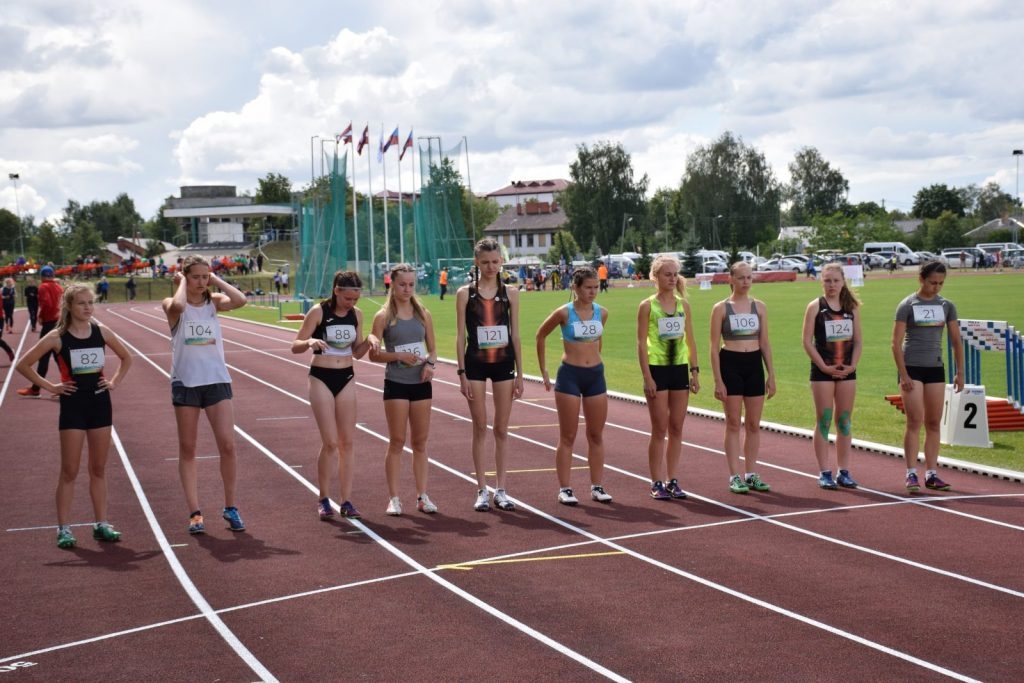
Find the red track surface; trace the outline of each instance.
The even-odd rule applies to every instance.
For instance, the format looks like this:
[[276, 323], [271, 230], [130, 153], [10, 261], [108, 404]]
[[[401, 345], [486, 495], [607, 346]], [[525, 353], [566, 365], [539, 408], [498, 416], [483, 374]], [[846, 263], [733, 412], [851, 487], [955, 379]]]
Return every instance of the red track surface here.
[[[240, 508], [249, 530], [233, 535], [217, 519], [222, 500], [215, 456], [201, 461], [200, 482], [208, 534], [191, 538], [177, 473], [175, 425], [169, 399], [169, 346], [164, 318], [153, 304], [104, 306], [97, 314], [139, 354], [132, 371], [114, 396], [116, 437], [108, 468], [111, 521], [125, 534], [121, 544], [100, 545], [89, 538], [91, 515], [84, 469], [73, 506], [79, 546], [71, 552], [55, 548], [53, 495], [58, 467], [57, 401], [18, 398], [21, 378], [5, 378], [0, 395], [4, 439], [0, 546], [4, 615], [0, 631], [0, 680], [453, 680], [485, 679], [776, 680], [1019, 680], [1024, 642], [1024, 491], [1020, 484], [958, 472], [943, 473], [955, 492], [907, 497], [902, 489], [903, 461], [875, 453], [855, 453], [857, 492], [819, 490], [809, 440], [767, 431], [762, 434], [762, 474], [774, 491], [737, 497], [727, 491], [721, 422], [691, 415], [684, 430], [685, 502], [656, 502], [647, 497], [646, 407], [615, 400], [605, 433], [611, 506], [584, 500], [575, 509], [557, 505], [553, 458], [556, 430], [552, 399], [534, 383], [514, 409], [511, 493], [520, 504], [516, 513], [475, 513], [468, 415], [451, 366], [438, 366], [431, 437], [430, 495], [442, 510], [432, 517], [413, 511], [397, 518], [384, 515], [382, 366], [358, 363], [359, 421], [354, 501], [364, 514], [362, 522], [319, 522], [315, 512], [316, 430], [305, 398], [307, 357], [289, 353], [290, 331], [224, 320], [238, 431]], [[415, 503], [411, 471], [405, 467], [402, 494], [408, 511]], [[200, 430], [200, 455], [216, 456], [206, 424]], [[573, 482], [585, 494], [588, 476], [582, 459]], [[443, 351], [453, 346], [450, 334], [438, 334]]]

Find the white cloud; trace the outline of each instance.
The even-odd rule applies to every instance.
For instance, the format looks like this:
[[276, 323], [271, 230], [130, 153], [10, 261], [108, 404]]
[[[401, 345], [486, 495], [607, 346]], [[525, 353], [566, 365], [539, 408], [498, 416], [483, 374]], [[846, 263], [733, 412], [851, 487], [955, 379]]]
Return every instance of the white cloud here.
[[[0, 23], [0, 147], [38, 191], [47, 209], [129, 193], [146, 216], [182, 183], [216, 182], [252, 189], [267, 172], [285, 173], [298, 186], [309, 181], [312, 135], [333, 135], [351, 120], [358, 131], [369, 121], [373, 147], [383, 127], [442, 137], [447, 148], [466, 135], [470, 146], [474, 191], [488, 191], [520, 178], [566, 177], [578, 144], [620, 140], [632, 156], [637, 178], [648, 173], [652, 188], [678, 185], [689, 152], [729, 130], [765, 153], [780, 180], [788, 179], [787, 165], [800, 146], [814, 146], [851, 181], [850, 198], [908, 208], [917, 189], [938, 182], [961, 185], [999, 178], [1009, 193], [1010, 149], [1024, 145], [1024, 116], [1013, 93], [1020, 69], [1009, 53], [1024, 25], [1015, 1], [985, 0], [960, 5], [913, 0], [894, 3], [881, 0], [784, 0], [663, 3], [651, 0], [611, 4], [594, 0], [538, 5], [524, 0], [447, 0], [443, 3], [379, 3], [358, 8], [325, 0], [290, 6], [254, 0], [243, 16], [229, 8], [193, 0], [165, 4], [133, 0], [113, 5], [44, 0], [14, 5]], [[356, 183], [365, 189], [365, 166], [361, 164]]]

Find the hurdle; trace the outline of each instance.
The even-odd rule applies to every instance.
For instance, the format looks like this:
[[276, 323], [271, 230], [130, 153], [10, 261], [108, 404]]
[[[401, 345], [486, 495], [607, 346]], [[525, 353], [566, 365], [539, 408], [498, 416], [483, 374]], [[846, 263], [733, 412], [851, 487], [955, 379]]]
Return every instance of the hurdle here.
[[[958, 320], [964, 352], [964, 371], [965, 385], [981, 385], [982, 351], [1003, 352], [1005, 356], [1006, 378], [1006, 399], [987, 399], [989, 427], [996, 430], [1024, 430], [1024, 335], [1005, 321], [977, 320]], [[949, 382], [953, 382], [955, 371], [952, 348], [947, 346]]]

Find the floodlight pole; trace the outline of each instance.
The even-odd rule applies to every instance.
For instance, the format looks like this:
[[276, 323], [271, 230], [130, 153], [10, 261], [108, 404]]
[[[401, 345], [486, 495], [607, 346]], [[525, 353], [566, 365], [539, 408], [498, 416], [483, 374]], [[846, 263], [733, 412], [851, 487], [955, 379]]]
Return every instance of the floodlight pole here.
[[[1021, 206], [1020, 195], [1019, 175], [1020, 161], [1020, 157], [1024, 154], [1024, 150], [1020, 149], [1013, 149], [1012, 154], [1016, 160], [1016, 190], [1015, 199], [1018, 205], [1018, 207]], [[1018, 225], [1016, 221], [1013, 222], [1012, 237], [1012, 241], [1016, 243], [1018, 238]]]
[[25, 252], [23, 238], [23, 231], [22, 220], [20, 214], [20, 204], [18, 194], [18, 181], [20, 177], [20, 173], [9, 173], [9, 178], [14, 184], [14, 191], [18, 224], [18, 231], [20, 255], [21, 257], [25, 257]]

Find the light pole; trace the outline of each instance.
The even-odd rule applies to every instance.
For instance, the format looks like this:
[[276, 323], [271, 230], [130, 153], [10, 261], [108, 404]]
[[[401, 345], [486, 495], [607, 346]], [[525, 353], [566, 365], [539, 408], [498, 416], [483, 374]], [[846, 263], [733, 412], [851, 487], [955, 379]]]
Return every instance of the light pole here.
[[712, 218], [713, 222], [712, 245], [715, 248], [720, 249], [720, 243], [718, 231], [717, 226], [717, 221], [723, 218], [723, 215], [718, 215]]
[[23, 240], [22, 222], [20, 214], [20, 204], [18, 194], [18, 181], [20, 177], [20, 173], [9, 173], [9, 179], [13, 181], [16, 206], [16, 210], [18, 222], [18, 231], [20, 255], [21, 257], [25, 257], [25, 252]]
[[[1020, 159], [1021, 155], [1024, 155], [1024, 150], [1020, 149], [1013, 149], [1012, 154], [1016, 160], [1016, 186], [1015, 201], [1017, 202], [1018, 208], [1021, 204], [1020, 196], [1019, 175]], [[1013, 221], [1012, 237], [1012, 241], [1016, 243], [1018, 238], [1018, 231], [1017, 222]]]
[[633, 218], [631, 214], [625, 213], [623, 214], [622, 229], [622, 233], [620, 239], [620, 251], [625, 253], [625, 248], [624, 235], [626, 227], [627, 222], [631, 223]]

